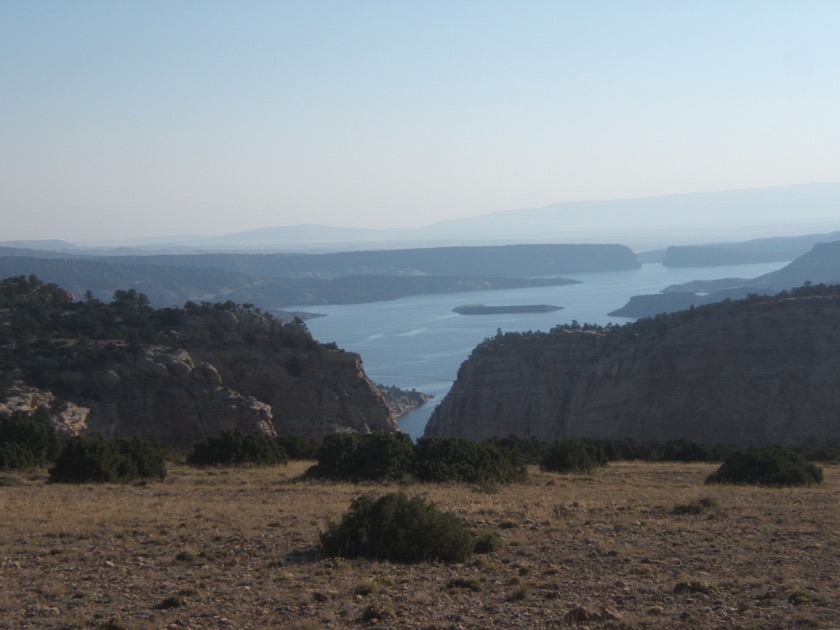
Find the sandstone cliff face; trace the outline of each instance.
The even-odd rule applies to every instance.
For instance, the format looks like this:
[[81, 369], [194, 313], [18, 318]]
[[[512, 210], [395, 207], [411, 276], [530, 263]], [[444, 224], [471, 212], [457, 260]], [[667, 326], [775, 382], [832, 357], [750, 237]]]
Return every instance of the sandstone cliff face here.
[[565, 329], [529, 336], [507, 336], [481, 344], [461, 367], [455, 385], [431, 418], [425, 434], [483, 439], [513, 434], [551, 440], [568, 435], [615, 439], [687, 439], [703, 443], [786, 444], [840, 438], [840, 298], [812, 297], [718, 305], [713, 309], [701, 309], [672, 326], [657, 328], [654, 319], [647, 330], [629, 335], [611, 331], [576, 331]]

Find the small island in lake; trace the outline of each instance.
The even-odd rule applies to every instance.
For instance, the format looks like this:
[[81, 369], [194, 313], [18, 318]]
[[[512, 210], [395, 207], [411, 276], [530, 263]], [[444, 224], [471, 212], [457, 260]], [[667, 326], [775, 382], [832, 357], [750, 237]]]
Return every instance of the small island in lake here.
[[497, 314], [516, 313], [541, 313], [558, 311], [563, 307], [536, 304], [534, 305], [515, 305], [487, 306], [483, 304], [471, 304], [456, 307], [451, 310], [457, 313], [467, 315]]

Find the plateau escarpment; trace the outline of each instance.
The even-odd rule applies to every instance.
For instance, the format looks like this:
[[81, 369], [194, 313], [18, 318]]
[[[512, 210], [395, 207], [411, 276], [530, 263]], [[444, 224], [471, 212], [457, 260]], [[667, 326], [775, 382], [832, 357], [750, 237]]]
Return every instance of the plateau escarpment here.
[[461, 367], [452, 390], [433, 414], [425, 434], [483, 439], [513, 435], [549, 440], [572, 435], [595, 438], [650, 440], [686, 439], [702, 443], [789, 444], [840, 439], [840, 417], [837, 412], [837, 390], [840, 385], [840, 294], [836, 287], [808, 287], [774, 298], [754, 298], [738, 302], [726, 302], [660, 316], [619, 327], [558, 327], [548, 333], [502, 334], [479, 345]]
[[97, 433], [110, 437], [139, 436], [182, 447], [229, 429], [267, 434], [293, 434], [316, 438], [337, 431], [398, 431], [395, 418], [373, 383], [365, 375], [359, 355], [315, 342], [301, 321], [285, 322], [252, 308], [226, 304], [188, 304], [182, 309], [152, 309], [143, 295], [132, 291], [118, 291], [110, 305], [91, 298], [79, 302], [55, 285], [20, 277], [0, 281], [0, 401], [3, 411], [47, 409], [58, 423], [70, 432]]

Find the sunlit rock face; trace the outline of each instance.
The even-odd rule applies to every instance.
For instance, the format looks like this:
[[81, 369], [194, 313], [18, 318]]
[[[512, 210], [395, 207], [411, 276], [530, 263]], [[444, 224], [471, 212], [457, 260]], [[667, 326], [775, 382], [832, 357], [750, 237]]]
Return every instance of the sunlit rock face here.
[[703, 443], [788, 444], [840, 438], [838, 395], [840, 388], [840, 297], [807, 297], [722, 304], [657, 319], [632, 334], [622, 328], [589, 331], [560, 329], [544, 334], [499, 336], [480, 345], [460, 368], [455, 385], [431, 418], [425, 434], [482, 439], [515, 435], [550, 440], [571, 435], [596, 438], [650, 440], [686, 439]]

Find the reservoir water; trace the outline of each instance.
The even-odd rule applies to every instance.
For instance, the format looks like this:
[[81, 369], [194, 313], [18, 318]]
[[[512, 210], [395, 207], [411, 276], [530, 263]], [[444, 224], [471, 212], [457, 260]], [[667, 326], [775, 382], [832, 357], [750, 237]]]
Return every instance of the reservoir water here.
[[[752, 278], [782, 268], [786, 263], [674, 269], [657, 264], [644, 264], [637, 270], [563, 275], [581, 283], [561, 286], [414, 296], [391, 301], [360, 304], [289, 308], [320, 313], [326, 316], [307, 320], [307, 324], [314, 337], [321, 342], [335, 341], [340, 348], [360, 353], [366, 372], [373, 382], [434, 394], [435, 398], [400, 419], [401, 428], [414, 438], [420, 437], [433, 410], [449, 390], [462, 363], [478, 343], [497, 332], [546, 331], [557, 325], [572, 322], [601, 324], [629, 322], [626, 318], [610, 318], [607, 313], [621, 307], [634, 295], [656, 293], [668, 286], [699, 279]], [[455, 306], [478, 303], [492, 305], [543, 304], [560, 306], [563, 310], [547, 313], [515, 313], [484, 315], [461, 315], [451, 311]]]

